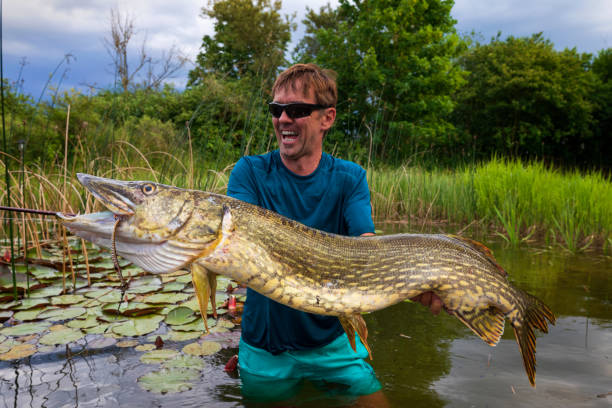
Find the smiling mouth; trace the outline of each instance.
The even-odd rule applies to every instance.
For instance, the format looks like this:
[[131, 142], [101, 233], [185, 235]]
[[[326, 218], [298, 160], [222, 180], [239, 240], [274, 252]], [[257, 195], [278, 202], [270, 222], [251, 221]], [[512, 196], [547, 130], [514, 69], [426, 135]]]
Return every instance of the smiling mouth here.
[[295, 141], [298, 137], [298, 136], [297, 132], [285, 130], [284, 130], [280, 132], [281, 136], [283, 142], [291, 142]]

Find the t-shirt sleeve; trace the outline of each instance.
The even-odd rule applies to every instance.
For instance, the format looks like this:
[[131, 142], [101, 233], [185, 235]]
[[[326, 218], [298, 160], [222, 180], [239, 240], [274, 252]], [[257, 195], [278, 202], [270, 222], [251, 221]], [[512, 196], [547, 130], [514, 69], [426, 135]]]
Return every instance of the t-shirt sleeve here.
[[354, 180], [354, 184], [350, 190], [344, 215], [344, 217], [347, 227], [348, 235], [353, 236], [358, 236], [367, 233], [375, 233], [374, 224], [372, 218], [372, 212], [370, 198], [370, 193], [366, 177], [366, 171], [360, 168]]
[[256, 205], [260, 205], [255, 180], [255, 176], [252, 168], [247, 159], [243, 156], [235, 165], [230, 175], [227, 188], [227, 195], [234, 198]]

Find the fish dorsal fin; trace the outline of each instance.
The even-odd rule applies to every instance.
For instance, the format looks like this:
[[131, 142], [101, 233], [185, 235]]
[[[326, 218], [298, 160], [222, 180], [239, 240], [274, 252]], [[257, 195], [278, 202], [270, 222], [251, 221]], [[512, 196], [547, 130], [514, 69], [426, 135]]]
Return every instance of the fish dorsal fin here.
[[456, 235], [447, 235], [450, 237], [455, 239], [459, 241], [465, 245], [479, 253], [488, 260], [503, 277], [507, 277], [507, 272], [500, 266], [493, 255], [492, 251], [487, 247], [483, 244], [477, 241], [464, 237]]
[[504, 331], [504, 326], [505, 314], [500, 310], [493, 307], [489, 307], [487, 308], [479, 308], [471, 311], [461, 310], [451, 311], [454, 315], [475, 333], [486, 343], [491, 346], [497, 345]]

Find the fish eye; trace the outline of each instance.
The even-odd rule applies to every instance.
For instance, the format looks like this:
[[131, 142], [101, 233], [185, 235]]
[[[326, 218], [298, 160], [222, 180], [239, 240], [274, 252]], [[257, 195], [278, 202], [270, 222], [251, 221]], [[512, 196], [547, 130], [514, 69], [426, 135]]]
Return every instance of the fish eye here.
[[156, 189], [155, 190], [155, 185], [151, 184], [152, 183], [147, 183], [142, 186], [142, 192], [146, 195], [150, 195], [154, 193]]

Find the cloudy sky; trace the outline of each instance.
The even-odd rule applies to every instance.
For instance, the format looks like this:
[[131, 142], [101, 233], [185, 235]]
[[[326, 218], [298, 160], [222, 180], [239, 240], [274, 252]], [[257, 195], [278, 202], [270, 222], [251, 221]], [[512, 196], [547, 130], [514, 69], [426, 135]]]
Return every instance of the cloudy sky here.
[[[104, 46], [104, 38], [108, 36], [110, 24], [110, 9], [114, 8], [132, 17], [137, 32], [133, 44], [141, 44], [145, 37], [149, 54], [156, 56], [176, 45], [193, 61], [198, 52], [203, 34], [213, 34], [213, 22], [200, 16], [201, 7], [207, 4], [206, 0], [4, 0], [2, 12], [2, 37], [4, 75], [12, 81], [23, 79], [22, 91], [37, 99], [51, 76], [51, 83], [63, 90], [73, 87], [84, 89], [85, 84], [106, 87], [113, 85], [111, 59]], [[579, 52], [597, 53], [601, 49], [612, 47], [612, 0], [456, 0], [452, 13], [457, 22], [457, 29], [460, 33], [479, 32], [486, 41], [500, 30], [504, 39], [507, 35], [526, 36], [540, 31], [560, 49], [576, 47]], [[297, 12], [296, 22], [300, 22], [305, 12], [305, 2], [294, 0], [283, 0], [283, 10], [288, 14]], [[307, 4], [316, 11], [329, 0], [308, 0]], [[185, 83], [186, 70], [173, 80], [178, 87]], [[293, 36], [293, 43], [297, 42], [303, 31], [301, 25]], [[337, 0], [331, 0], [332, 7], [337, 4]], [[71, 55], [67, 63], [65, 55]]]

